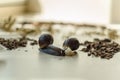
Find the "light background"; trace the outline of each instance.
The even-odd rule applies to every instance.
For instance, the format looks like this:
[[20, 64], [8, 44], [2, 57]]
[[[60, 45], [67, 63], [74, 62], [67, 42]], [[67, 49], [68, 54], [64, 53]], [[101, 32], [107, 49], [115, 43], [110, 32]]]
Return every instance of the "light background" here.
[[[38, 7], [33, 8], [34, 10], [35, 8], [40, 9], [42, 8], [42, 11], [40, 15], [44, 18], [47, 19], [60, 20], [71, 21], [78, 22], [82, 21], [80, 22], [99, 23], [120, 23], [120, 8], [118, 7], [120, 7], [119, 3], [120, 5], [120, 0], [38, 0], [41, 8], [37, 8]], [[34, 5], [36, 6], [37, 5], [35, 1], [38, 1], [36, 0], [1, 0], [0, 3], [0, 5], [3, 4], [9, 3], [20, 2], [30, 1], [32, 3], [30, 4], [35, 3]], [[5, 9], [1, 9], [3, 10], [7, 10], [6, 7]], [[29, 7], [31, 8], [33, 7]]]

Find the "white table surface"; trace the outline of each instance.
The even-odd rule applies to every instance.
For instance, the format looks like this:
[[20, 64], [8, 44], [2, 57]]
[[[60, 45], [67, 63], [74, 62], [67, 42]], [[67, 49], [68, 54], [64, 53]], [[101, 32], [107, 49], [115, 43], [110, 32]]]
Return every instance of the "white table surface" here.
[[[19, 48], [15, 50], [7, 51], [9, 50], [0, 50], [0, 80], [50, 80], [71, 80], [69, 79], [76, 80], [120, 80], [120, 54], [118, 53], [111, 59], [109, 60], [92, 57], [88, 57], [86, 53], [80, 52], [78, 50], [78, 55], [71, 57], [62, 57], [54, 56], [42, 53], [38, 51], [39, 46], [37, 45], [35, 46], [28, 46], [25, 48]], [[55, 40], [54, 44], [57, 46], [62, 46], [62, 44], [63, 40], [60, 40], [60, 34], [55, 34], [57, 35], [54, 35]], [[89, 39], [89, 37], [81, 36], [78, 35], [77, 38], [81, 41], [85, 39]], [[38, 37], [39, 36], [36, 36], [36, 40]], [[26, 53], [25, 50], [28, 50]]]

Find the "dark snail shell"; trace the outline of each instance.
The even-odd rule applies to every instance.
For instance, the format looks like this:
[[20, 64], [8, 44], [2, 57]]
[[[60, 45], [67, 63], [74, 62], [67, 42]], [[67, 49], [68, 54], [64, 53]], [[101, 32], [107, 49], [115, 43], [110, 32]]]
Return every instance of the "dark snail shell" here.
[[39, 49], [41, 52], [52, 55], [59, 56], [65, 56], [65, 54], [64, 50], [63, 50], [60, 48], [50, 45], [48, 47], [41, 49]]
[[80, 44], [78, 40], [75, 38], [70, 38], [66, 40], [65, 40], [63, 44], [64, 49], [68, 47], [73, 51], [73, 50], [77, 50], [78, 49]]
[[48, 45], [53, 44], [53, 39], [52, 35], [48, 34], [43, 34], [39, 37], [39, 41], [38, 41], [40, 48], [46, 48]]

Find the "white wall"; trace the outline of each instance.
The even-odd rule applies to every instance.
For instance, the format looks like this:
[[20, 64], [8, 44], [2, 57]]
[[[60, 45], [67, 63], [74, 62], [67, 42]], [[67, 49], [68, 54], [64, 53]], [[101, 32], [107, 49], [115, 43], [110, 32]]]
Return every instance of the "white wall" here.
[[[42, 9], [42, 13], [40, 14], [44, 17], [42, 18], [49, 19], [61, 20], [64, 21], [62, 20], [68, 21], [81, 22], [79, 21], [84, 22], [91, 22], [96, 23], [94, 22], [101, 23], [109, 23], [111, 18], [110, 17], [110, 11], [111, 5], [110, 7], [111, 0], [39, 0], [40, 4], [40, 7], [43, 7], [41, 8], [36, 8], [36, 5], [38, 7], [36, 2], [38, 1], [36, 0], [31, 0], [32, 4], [33, 3], [36, 3], [33, 5], [35, 5], [34, 7], [37, 9]], [[7, 3], [12, 2], [16, 2], [27, 1], [25, 0], [2, 0], [1, 2], [0, 0], [0, 5], [4, 3], [6, 4]], [[33, 9], [33, 6], [32, 7], [29, 9]], [[29, 1], [30, 1], [30, 0], [27, 0]]]
[[27, 0], [1, 0], [0, 3], [1, 4], [13, 3], [18, 2], [23, 2]]
[[111, 23], [118, 24], [119, 23], [120, 25], [120, 0], [112, 0], [111, 13]]
[[111, 0], [40, 0], [40, 4], [41, 2], [43, 12], [42, 15], [44, 15], [45, 18], [50, 19], [62, 20], [75, 21], [90, 22], [105, 23], [109, 23], [110, 21], [110, 4]]
[[18, 15], [23, 14], [24, 11], [25, 13], [26, 7], [25, 2], [27, 1], [25, 0], [1, 0], [0, 3], [0, 17], [4, 17], [13, 15], [17, 15], [20, 14]]

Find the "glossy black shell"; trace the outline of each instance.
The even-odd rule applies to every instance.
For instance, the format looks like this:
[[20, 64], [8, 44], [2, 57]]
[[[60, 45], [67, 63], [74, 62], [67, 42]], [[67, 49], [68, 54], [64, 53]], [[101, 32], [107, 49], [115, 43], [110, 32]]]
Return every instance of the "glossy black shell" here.
[[52, 35], [48, 34], [42, 34], [39, 38], [38, 42], [41, 49], [42, 48], [46, 48], [48, 45], [53, 44], [53, 39]]
[[77, 50], [78, 49], [80, 44], [79, 45], [79, 41], [75, 38], [70, 38], [66, 40], [65, 40], [63, 44], [63, 47], [68, 47], [72, 50]]

